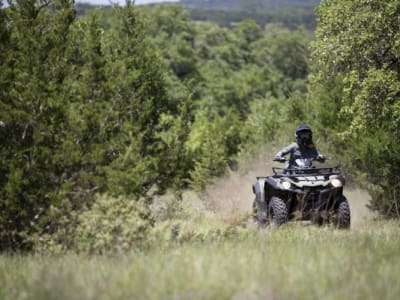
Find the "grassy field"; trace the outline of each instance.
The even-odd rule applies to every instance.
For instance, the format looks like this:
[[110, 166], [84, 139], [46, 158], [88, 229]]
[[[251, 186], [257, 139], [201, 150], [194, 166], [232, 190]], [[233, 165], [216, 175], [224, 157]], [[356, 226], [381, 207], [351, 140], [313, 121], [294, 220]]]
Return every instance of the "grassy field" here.
[[398, 299], [400, 294], [399, 276], [400, 264], [400, 223], [384, 221], [367, 221], [348, 231], [341, 231], [326, 227], [320, 228], [298, 224], [289, 224], [278, 229], [265, 229], [245, 228], [237, 236], [218, 240], [154, 247], [150, 250], [135, 252], [114, 256], [88, 256], [71, 254], [56, 256], [32, 255], [0, 255], [0, 299], [186, 299]]

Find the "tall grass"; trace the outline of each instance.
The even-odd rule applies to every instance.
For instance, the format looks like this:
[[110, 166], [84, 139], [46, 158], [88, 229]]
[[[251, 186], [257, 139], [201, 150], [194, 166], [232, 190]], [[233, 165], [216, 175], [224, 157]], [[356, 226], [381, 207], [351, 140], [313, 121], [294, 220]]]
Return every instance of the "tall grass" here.
[[259, 229], [248, 228], [224, 239], [173, 245], [161, 243], [149, 249], [115, 256], [90, 256], [71, 254], [55, 256], [31, 255], [0, 255], [0, 299], [100, 299], [319, 299], [398, 299], [400, 292], [398, 277], [400, 266], [400, 230], [398, 222], [378, 221], [369, 221], [347, 232], [326, 227], [320, 228], [298, 224], [289, 224], [278, 229]]

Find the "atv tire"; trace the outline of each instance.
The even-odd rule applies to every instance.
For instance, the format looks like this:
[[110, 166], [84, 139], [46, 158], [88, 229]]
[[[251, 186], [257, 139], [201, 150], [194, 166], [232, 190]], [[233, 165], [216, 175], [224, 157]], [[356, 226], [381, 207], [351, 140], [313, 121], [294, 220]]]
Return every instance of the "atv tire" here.
[[270, 225], [275, 226], [279, 226], [283, 224], [287, 221], [288, 217], [288, 215], [287, 208], [285, 202], [281, 199], [277, 197], [273, 197], [270, 199], [269, 206], [269, 212], [268, 216]]
[[350, 208], [347, 200], [345, 196], [341, 196], [339, 200], [339, 201], [336, 213], [336, 227], [340, 229], [346, 229], [350, 228], [351, 220]]
[[255, 199], [253, 203], [253, 223], [257, 225], [262, 226], [266, 225], [268, 223], [267, 212], [267, 208], [266, 203], [258, 203], [256, 199]]
[[252, 210], [252, 219], [254, 224], [258, 225], [260, 223], [258, 219], [258, 208], [257, 210], [256, 200], [253, 201]]

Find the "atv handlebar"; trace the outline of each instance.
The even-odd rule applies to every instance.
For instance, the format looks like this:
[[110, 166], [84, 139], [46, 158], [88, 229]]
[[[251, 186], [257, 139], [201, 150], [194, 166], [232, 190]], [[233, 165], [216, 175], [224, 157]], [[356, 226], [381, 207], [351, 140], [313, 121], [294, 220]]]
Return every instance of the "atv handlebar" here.
[[[314, 160], [319, 162], [324, 163], [326, 159], [326, 157], [322, 155], [318, 155], [317, 157], [311, 159], [313, 162]], [[276, 157], [272, 159], [274, 160], [272, 161], [275, 161], [283, 163], [289, 161], [284, 157]]]
[[340, 165], [337, 165], [337, 166], [321, 168], [299, 169], [292, 169], [280, 168], [274, 167], [272, 168], [274, 176], [303, 176], [307, 174], [308, 175], [317, 175], [336, 174], [340, 174]]
[[288, 160], [284, 157], [276, 157], [272, 160], [274, 161], [281, 162], [282, 163], [287, 161]]

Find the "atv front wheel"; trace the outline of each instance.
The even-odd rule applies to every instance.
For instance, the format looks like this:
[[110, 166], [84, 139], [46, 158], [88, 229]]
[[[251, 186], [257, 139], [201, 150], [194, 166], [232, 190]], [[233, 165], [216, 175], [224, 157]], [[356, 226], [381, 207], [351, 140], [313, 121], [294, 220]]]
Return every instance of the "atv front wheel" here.
[[339, 200], [339, 201], [336, 213], [336, 224], [337, 228], [342, 229], [346, 229], [350, 228], [351, 221], [350, 208], [348, 202], [348, 201], [345, 196], [341, 196]]
[[269, 215], [268, 213], [269, 223], [273, 226], [279, 226], [286, 222], [288, 218], [288, 214], [287, 209], [285, 202], [281, 199], [277, 197], [273, 197], [270, 199], [269, 208]]
[[258, 212], [256, 201], [256, 200], [253, 201], [252, 210], [252, 219], [254, 224], [259, 225]]

